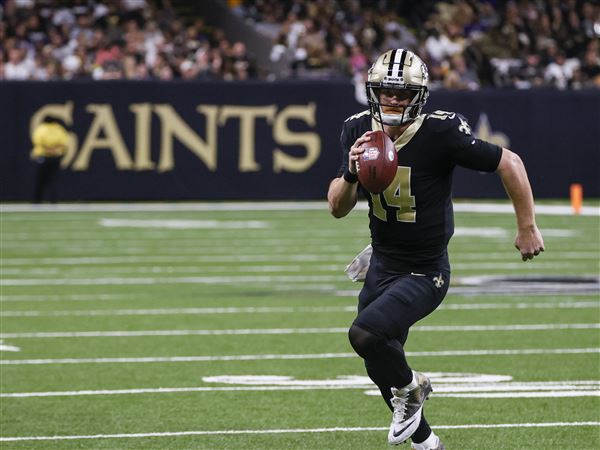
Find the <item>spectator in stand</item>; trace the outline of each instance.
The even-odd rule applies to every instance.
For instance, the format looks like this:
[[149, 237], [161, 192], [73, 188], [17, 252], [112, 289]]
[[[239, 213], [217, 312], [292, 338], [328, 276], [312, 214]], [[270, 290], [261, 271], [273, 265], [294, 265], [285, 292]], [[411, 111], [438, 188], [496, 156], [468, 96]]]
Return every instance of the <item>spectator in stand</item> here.
[[591, 40], [600, 38], [600, 5], [596, 2], [585, 1], [581, 7], [581, 14], [582, 18], [581, 22], [583, 33], [586, 38]]
[[[464, 83], [456, 81], [463, 64], [453, 55], [462, 54], [472, 82], [476, 79], [481, 86], [563, 86], [562, 77], [567, 76], [566, 87], [573, 88], [595, 86], [594, 55], [588, 55], [586, 49], [600, 38], [600, 4], [589, 0], [553, 0], [546, 2], [526, 0], [499, 1], [481, 0], [424, 0], [419, 2], [348, 0], [246, 0], [236, 4], [235, 13], [247, 17], [256, 28], [274, 40], [271, 58], [280, 73], [269, 73], [256, 67], [250, 49], [244, 48], [241, 57], [221, 29], [210, 28], [202, 18], [177, 16], [169, 1], [124, 0], [101, 3], [97, 0], [29, 2], [6, 0], [0, 26], [0, 79], [31, 79], [44, 80], [90, 78], [99, 80], [118, 77], [130, 79], [222, 79], [233, 80], [263, 77], [289, 76], [316, 77], [343, 76], [352, 79], [372, 63], [374, 56], [392, 48], [409, 48], [419, 52], [430, 67], [430, 88], [460, 88]], [[537, 64], [532, 70], [530, 55], [538, 55], [539, 67], [548, 73], [548, 79], [539, 84]], [[564, 52], [567, 68], [558, 67], [557, 51]]]
[[305, 32], [302, 37], [302, 46], [306, 49], [307, 59], [307, 67], [311, 69], [320, 69], [324, 68], [328, 61], [328, 60], [324, 38], [324, 33], [319, 28], [316, 21], [312, 20], [307, 20], [305, 23]]
[[433, 30], [431, 35], [425, 40], [425, 48], [429, 56], [435, 61], [439, 63], [463, 51], [463, 43], [457, 38], [458, 34], [458, 29], [455, 25], [449, 24], [446, 26], [439, 25]]
[[384, 25], [384, 32], [385, 34], [382, 45], [383, 48], [395, 48], [416, 49], [418, 45], [418, 41], [414, 34], [410, 30], [410, 29], [392, 18]]
[[544, 74], [545, 80], [551, 85], [559, 89], [566, 89], [570, 84], [573, 78], [575, 71], [579, 66], [578, 60], [572, 59], [567, 59], [565, 55], [562, 51], [559, 51], [556, 56], [553, 62], [550, 63], [547, 67]]
[[256, 77], [256, 70], [248, 54], [246, 45], [243, 42], [239, 41], [234, 43], [229, 54], [229, 58], [231, 59], [233, 67], [233, 77], [237, 80], [245, 80]]
[[336, 42], [334, 45], [333, 51], [330, 62], [330, 66], [333, 71], [335, 75], [347, 77], [351, 74], [350, 64], [347, 47], [341, 42]]
[[351, 49], [350, 64], [352, 72], [356, 73], [365, 71], [368, 67], [369, 61], [367, 56], [363, 52], [359, 45], [354, 45]]
[[451, 57], [449, 70], [446, 73], [443, 82], [443, 87], [447, 89], [470, 90], [478, 90], [480, 86], [479, 80], [475, 71], [467, 67], [466, 61], [462, 54], [456, 54]]
[[541, 87], [545, 85], [544, 73], [544, 69], [541, 64], [541, 57], [537, 54], [532, 53], [527, 55], [524, 61], [520, 67], [514, 69], [511, 75], [512, 77], [512, 85], [518, 89], [527, 89], [535, 87]]
[[[94, 1], [63, 3], [59, 6], [38, 6], [32, 2], [26, 3], [6, 0], [0, 27], [0, 79], [36, 79], [41, 80], [91, 78], [99, 80], [124, 78], [133, 79], [154, 79], [168, 80], [180, 77], [194, 78], [193, 74], [200, 74], [205, 79], [210, 70], [210, 79], [245, 79], [257, 76], [257, 71], [247, 48], [240, 51], [224, 44], [225, 36], [220, 30], [208, 28], [201, 18], [177, 18], [170, 8], [168, 0], [162, 0], [163, 10], [143, 0], [131, 0], [101, 4]], [[196, 68], [196, 53], [202, 48], [202, 53]], [[189, 60], [193, 65], [192, 70], [186, 70], [188, 65], [183, 63]]]
[[[600, 88], [600, 56], [598, 50], [598, 45], [589, 45], [584, 55], [583, 62], [580, 68], [581, 75], [582, 87], [590, 88], [595, 87]], [[597, 44], [598, 44], [598, 41], [593, 41]]]
[[24, 48], [10, 48], [8, 51], [8, 61], [4, 67], [4, 77], [8, 80], [25, 80], [31, 78], [34, 69], [34, 65], [32, 61], [26, 58], [26, 53]]

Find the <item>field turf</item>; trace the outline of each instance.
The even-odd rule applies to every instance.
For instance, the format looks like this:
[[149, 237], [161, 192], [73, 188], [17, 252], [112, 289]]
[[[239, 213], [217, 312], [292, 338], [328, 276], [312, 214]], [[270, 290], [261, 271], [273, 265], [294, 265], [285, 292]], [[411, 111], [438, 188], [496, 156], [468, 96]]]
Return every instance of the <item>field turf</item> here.
[[[366, 213], [363, 208], [338, 221], [330, 217], [324, 203], [251, 204], [141, 205], [114, 205], [34, 209], [3, 207], [1, 218], [1, 324], [0, 339], [1, 416], [0, 449], [384, 449], [391, 416], [347, 341], [346, 331], [353, 319], [359, 285], [348, 280], [342, 269], [369, 241]], [[600, 304], [599, 291], [600, 227], [598, 215], [540, 214], [537, 221], [544, 235], [546, 252], [534, 261], [522, 262], [513, 247], [514, 215], [505, 213], [459, 212], [455, 215], [457, 231], [450, 248], [453, 271], [450, 292], [440, 308], [413, 328], [406, 346], [411, 366], [430, 375], [435, 389], [425, 408], [429, 422], [449, 449], [600, 449]]]

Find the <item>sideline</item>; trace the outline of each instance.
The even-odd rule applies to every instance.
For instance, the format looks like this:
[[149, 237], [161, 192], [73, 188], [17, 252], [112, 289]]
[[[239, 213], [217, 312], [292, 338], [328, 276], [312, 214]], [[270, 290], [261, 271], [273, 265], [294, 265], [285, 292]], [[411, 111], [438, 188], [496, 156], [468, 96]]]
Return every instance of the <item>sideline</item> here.
[[[321, 201], [291, 201], [289, 202], [249, 202], [181, 203], [82, 203], [46, 204], [36, 205], [19, 203], [0, 205], [0, 213], [37, 212], [158, 212], [181, 211], [283, 211], [317, 210], [328, 211], [327, 202]], [[500, 203], [485, 203], [458, 201], [454, 203], [454, 212], [496, 213], [513, 214], [514, 210], [511, 203], [504, 201]], [[568, 205], [551, 205], [537, 204], [536, 209], [536, 215], [572, 215], [572, 208]], [[600, 216], [600, 208], [596, 206], [583, 206], [579, 215], [590, 216]], [[354, 210], [368, 210], [366, 201], [360, 201]]]

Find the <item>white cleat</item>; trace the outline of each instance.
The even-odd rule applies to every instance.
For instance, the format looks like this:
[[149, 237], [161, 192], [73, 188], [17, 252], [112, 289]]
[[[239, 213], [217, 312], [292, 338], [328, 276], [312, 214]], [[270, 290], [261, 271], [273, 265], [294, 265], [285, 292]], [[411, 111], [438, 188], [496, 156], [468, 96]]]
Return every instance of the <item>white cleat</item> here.
[[416, 450], [445, 450], [445, 446], [444, 445], [438, 437], [437, 439], [437, 445], [434, 447], [428, 447], [424, 445], [415, 443], [412, 443], [411, 448], [411, 449]]
[[423, 405], [424, 402], [432, 391], [431, 383], [427, 376], [419, 372], [414, 372], [417, 380], [418, 386], [410, 391], [407, 387], [399, 389], [390, 388], [393, 396], [390, 400], [394, 410], [392, 421], [388, 435], [388, 440], [389, 444], [396, 445], [403, 443], [413, 435], [419, 426], [421, 421]]

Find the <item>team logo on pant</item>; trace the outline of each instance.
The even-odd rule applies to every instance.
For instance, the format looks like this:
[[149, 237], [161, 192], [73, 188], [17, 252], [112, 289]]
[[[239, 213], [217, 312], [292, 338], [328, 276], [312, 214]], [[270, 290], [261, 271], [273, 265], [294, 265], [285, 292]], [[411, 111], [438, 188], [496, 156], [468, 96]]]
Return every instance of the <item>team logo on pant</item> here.
[[437, 288], [441, 288], [445, 283], [442, 275], [441, 272], [438, 276], [433, 278], [434, 284]]

